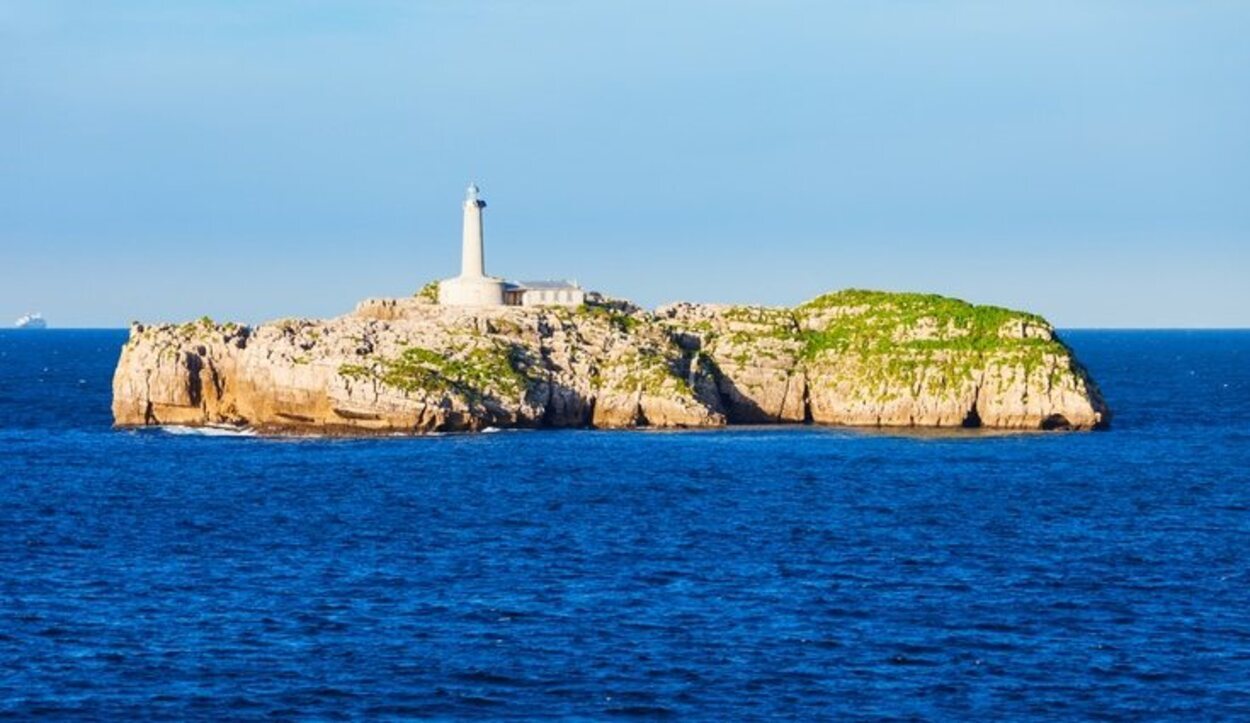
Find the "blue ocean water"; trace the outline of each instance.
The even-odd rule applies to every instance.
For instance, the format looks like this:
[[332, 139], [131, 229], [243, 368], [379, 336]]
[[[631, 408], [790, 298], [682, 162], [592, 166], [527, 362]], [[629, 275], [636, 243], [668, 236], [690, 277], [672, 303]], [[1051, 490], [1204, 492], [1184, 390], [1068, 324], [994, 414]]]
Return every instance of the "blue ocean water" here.
[[306, 440], [208, 436], [110, 429], [110, 378], [124, 331], [0, 332], [0, 717], [133, 718], [679, 717], [688, 718], [1244, 718], [1250, 710], [1250, 332], [1070, 332], [1066, 336], [1100, 383], [1117, 416], [1105, 433], [934, 436], [806, 428], [756, 428], [706, 432], [518, 432], [414, 439]]

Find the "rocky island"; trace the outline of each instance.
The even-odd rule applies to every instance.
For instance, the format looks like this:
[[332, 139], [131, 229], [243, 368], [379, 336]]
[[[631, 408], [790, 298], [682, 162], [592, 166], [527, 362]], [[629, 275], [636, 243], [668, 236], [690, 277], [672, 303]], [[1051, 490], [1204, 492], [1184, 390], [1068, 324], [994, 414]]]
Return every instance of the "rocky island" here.
[[327, 320], [286, 319], [251, 327], [206, 319], [185, 324], [133, 325], [113, 379], [113, 412], [116, 425], [230, 425], [277, 433], [382, 434], [480, 430], [491, 427], [707, 428], [733, 424], [802, 423], [861, 426], [1087, 430], [1106, 426], [1110, 414], [1094, 382], [1045, 320], [1031, 314], [930, 295], [848, 290], [821, 296], [794, 308], [679, 303], [648, 312], [625, 302], [589, 298], [576, 306], [457, 306], [438, 304], [436, 286], [411, 298], [365, 300], [350, 314]]
[[1034, 315], [928, 295], [849, 290], [821, 296], [795, 308], [679, 303], [648, 312], [627, 302], [608, 300], [569, 281], [510, 282], [485, 273], [481, 191], [470, 183], [462, 205], [461, 274], [428, 284], [411, 298], [365, 300], [350, 314], [330, 320], [287, 319], [253, 327], [207, 320], [177, 325], [133, 325], [114, 377], [113, 415], [117, 425], [229, 425], [278, 432], [338, 434], [407, 434], [509, 427], [717, 427], [729, 424], [799, 423], [903, 427], [987, 427], [1009, 429], [1091, 429], [1106, 425], [1109, 414], [1096, 387], [1048, 323]]

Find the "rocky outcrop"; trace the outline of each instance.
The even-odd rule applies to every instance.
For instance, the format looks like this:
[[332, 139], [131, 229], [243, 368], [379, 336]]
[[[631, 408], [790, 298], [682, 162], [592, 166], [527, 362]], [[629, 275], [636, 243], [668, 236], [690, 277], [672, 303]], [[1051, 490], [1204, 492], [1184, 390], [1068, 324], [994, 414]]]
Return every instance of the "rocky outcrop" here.
[[174, 424], [247, 425], [262, 429], [335, 433], [456, 431], [498, 427], [574, 426], [625, 427], [633, 426], [688, 427], [722, 426], [724, 419], [712, 380], [659, 327], [607, 309], [530, 309], [504, 307], [470, 310], [405, 300], [364, 301], [354, 314], [326, 321], [280, 320], [251, 329], [204, 320], [184, 325], [133, 326], [114, 378], [114, 418], [118, 425]]
[[660, 308], [656, 313], [658, 319], [684, 348], [704, 354], [716, 370], [717, 390], [723, 401], [730, 423], [752, 424], [783, 422], [799, 423], [807, 419], [806, 395], [807, 381], [803, 356], [805, 345], [797, 320], [791, 310], [765, 307], [702, 305], [683, 303]]
[[718, 385], [729, 421], [746, 423], [800, 421], [834, 425], [910, 427], [989, 427], [1005, 429], [1091, 429], [1107, 425], [1110, 415], [1096, 386], [1046, 321], [1034, 315], [930, 295], [849, 290], [822, 296], [795, 309], [679, 304], [657, 310], [657, 316], [686, 347], [704, 351], [718, 368]]
[[481, 430], [488, 427], [715, 427], [730, 423], [809, 422], [840, 425], [1090, 429], [1106, 425], [1109, 414], [1094, 384], [1045, 321], [1030, 315], [930, 296], [850, 291], [821, 297], [796, 308], [677, 304], [649, 313], [625, 304], [602, 303], [573, 309], [501, 307], [474, 309], [438, 306], [423, 298], [366, 300], [350, 315], [323, 321], [284, 319], [252, 328], [203, 320], [181, 325], [133, 325], [114, 378], [113, 416], [120, 427], [160, 424], [248, 426], [269, 431], [352, 434]]

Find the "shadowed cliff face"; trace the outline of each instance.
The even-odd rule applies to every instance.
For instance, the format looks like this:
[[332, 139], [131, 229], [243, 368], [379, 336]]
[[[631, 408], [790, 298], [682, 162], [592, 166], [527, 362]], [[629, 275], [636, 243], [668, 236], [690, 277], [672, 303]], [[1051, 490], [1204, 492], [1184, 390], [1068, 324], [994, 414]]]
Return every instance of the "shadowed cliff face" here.
[[1009, 429], [1091, 429], [1107, 425], [1110, 416], [1099, 391], [1046, 321], [1035, 315], [929, 295], [848, 290], [820, 297], [794, 309], [679, 304], [657, 310], [657, 317], [689, 345], [702, 349], [717, 366], [720, 390], [730, 422], [795, 421], [857, 426], [986, 427]]
[[184, 325], [134, 326], [115, 373], [113, 411], [116, 424], [246, 425], [266, 430], [320, 433], [412, 433], [506, 427], [715, 427], [730, 423], [806, 422], [879, 426], [983, 426], [1012, 429], [1089, 429], [1104, 425], [1109, 417], [1098, 391], [1047, 323], [1035, 316], [929, 296], [840, 291], [794, 309], [678, 304], [649, 313], [623, 307], [465, 309], [432, 305], [423, 299], [367, 300], [351, 315], [324, 321], [282, 320], [250, 328], [204, 320]]

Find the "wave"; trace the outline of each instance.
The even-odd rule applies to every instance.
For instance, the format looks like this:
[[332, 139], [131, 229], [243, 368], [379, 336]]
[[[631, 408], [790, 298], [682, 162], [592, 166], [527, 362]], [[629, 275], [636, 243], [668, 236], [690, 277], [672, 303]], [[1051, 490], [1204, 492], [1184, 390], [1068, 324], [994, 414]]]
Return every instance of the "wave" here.
[[158, 428], [163, 432], [175, 435], [248, 437], [255, 437], [258, 433], [253, 429], [246, 427], [209, 426], [197, 427], [178, 425], [162, 425]]

